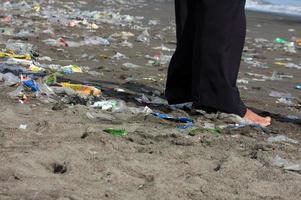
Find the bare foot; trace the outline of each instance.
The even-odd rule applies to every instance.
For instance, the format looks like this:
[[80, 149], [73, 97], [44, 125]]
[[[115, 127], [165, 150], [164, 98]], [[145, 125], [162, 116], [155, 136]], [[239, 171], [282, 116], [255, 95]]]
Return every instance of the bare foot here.
[[251, 121], [256, 124], [260, 125], [264, 127], [266, 127], [270, 125], [271, 125], [271, 118], [269, 117], [262, 117], [258, 115], [252, 111], [248, 109], [247, 110], [247, 111], [244, 117], [244, 119]]

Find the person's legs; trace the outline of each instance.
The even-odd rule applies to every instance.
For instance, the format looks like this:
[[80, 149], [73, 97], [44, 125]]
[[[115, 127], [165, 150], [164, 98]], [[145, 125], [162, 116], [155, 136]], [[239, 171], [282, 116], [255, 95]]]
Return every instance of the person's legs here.
[[[179, 39], [177, 46], [176, 51], [173, 56], [169, 65], [167, 80], [166, 89], [165, 94], [169, 104], [177, 104], [181, 103], [192, 102], [191, 88], [192, 66], [192, 59], [194, 44], [195, 22], [195, 18], [194, 5], [196, 0], [177, 0], [178, 6], [183, 4], [187, 10], [188, 15], [187, 16], [185, 25], [183, 30], [179, 29], [182, 33]], [[181, 20], [177, 20], [177, 26], [182, 26], [182, 24], [178, 24]], [[182, 13], [177, 13], [177, 16], [183, 16]], [[181, 12], [182, 8], [180, 8], [175, 11]]]
[[175, 0], [175, 4], [176, 22], [176, 30], [177, 42], [179, 42], [182, 35], [187, 18], [188, 14], [188, 1], [190, 0]]
[[236, 83], [245, 36], [246, 26], [244, 8], [245, 0], [229, 0], [225, 1], [215, 0], [198, 0], [196, 5], [197, 9], [202, 9], [202, 12], [198, 12], [196, 27], [195, 44], [192, 75], [192, 92], [194, 104], [196, 106], [200, 106], [211, 107], [224, 112], [236, 114], [243, 117], [246, 113], [247, 110], [243, 102], [241, 101], [239, 92]]
[[235, 114], [265, 126], [270, 124], [270, 118], [262, 118], [246, 108], [240, 97], [240, 94], [236, 84], [246, 32], [245, 0], [229, 0], [225, 1], [217, 0], [197, 0], [196, 9], [201, 11], [196, 13], [196, 30], [192, 72], [192, 94], [194, 106], [199, 107], [207, 107], [216, 109], [223, 112]]

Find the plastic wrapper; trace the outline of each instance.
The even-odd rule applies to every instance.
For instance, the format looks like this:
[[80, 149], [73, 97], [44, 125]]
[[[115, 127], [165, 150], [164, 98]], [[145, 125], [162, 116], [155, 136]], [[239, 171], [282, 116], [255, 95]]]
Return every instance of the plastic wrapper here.
[[2, 80], [4, 81], [4, 85], [7, 86], [11, 86], [15, 85], [20, 82], [20, 81], [19, 77], [18, 77], [11, 73], [7, 73], [2, 75]]
[[147, 29], [143, 31], [142, 34], [139, 35], [136, 40], [139, 42], [145, 43], [149, 44], [147, 43], [150, 43], [150, 35]]
[[285, 142], [295, 144], [296, 144], [300, 143], [296, 140], [291, 139], [284, 135], [280, 135], [276, 136], [270, 137], [266, 140], [271, 143], [280, 142]]
[[299, 164], [294, 163], [288, 160], [281, 158], [278, 154], [272, 161], [272, 165], [276, 167], [283, 168], [285, 170], [292, 171], [296, 172], [301, 173], [301, 165]]

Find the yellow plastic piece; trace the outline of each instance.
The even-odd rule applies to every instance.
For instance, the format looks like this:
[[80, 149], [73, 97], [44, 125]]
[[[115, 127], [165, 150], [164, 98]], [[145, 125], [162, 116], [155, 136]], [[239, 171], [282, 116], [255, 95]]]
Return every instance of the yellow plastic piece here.
[[32, 72], [36, 73], [44, 71], [44, 69], [35, 65], [31, 65], [29, 68]]
[[12, 52], [7, 53], [3, 52], [0, 52], [0, 58], [7, 58], [5, 57], [20, 59], [31, 60], [31, 55], [29, 54], [19, 55]]
[[83, 85], [79, 84], [74, 84], [63, 82], [64, 83], [60, 83], [63, 87], [70, 88], [77, 92], [79, 92], [85, 95], [89, 95], [91, 94], [95, 96], [100, 96], [102, 94], [101, 90], [98, 89], [94, 87], [90, 86]]

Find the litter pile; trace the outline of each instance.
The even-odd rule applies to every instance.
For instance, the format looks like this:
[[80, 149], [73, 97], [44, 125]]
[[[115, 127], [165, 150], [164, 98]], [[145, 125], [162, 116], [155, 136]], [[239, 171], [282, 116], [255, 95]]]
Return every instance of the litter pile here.
[[[165, 124], [169, 124], [178, 131], [193, 136], [202, 131], [220, 135], [223, 131], [242, 129], [248, 127], [259, 129], [264, 135], [267, 131], [236, 116], [221, 114], [214, 114], [214, 118], [220, 120], [217, 124], [208, 114], [200, 111], [196, 111], [206, 118], [201, 122], [197, 121], [192, 117], [162, 113], [163, 111], [174, 112], [181, 110], [191, 110], [191, 103], [169, 106], [163, 96], [162, 88], [165, 83], [167, 66], [175, 49], [175, 42], [168, 36], [175, 35], [175, 28], [171, 25], [166, 26], [157, 18], [146, 19], [142, 16], [134, 16], [126, 14], [129, 10], [133, 11], [137, 6], [142, 7], [148, 5], [146, 0], [133, 1], [113, 0], [103, 0], [92, 8], [87, 6], [86, 1], [18, 1], [4, 1], [0, 6], [0, 68], [0, 87], [14, 88], [7, 94], [22, 104], [29, 104], [37, 100], [46, 103], [70, 105], [81, 104], [95, 111], [85, 113], [90, 120], [115, 120], [109, 113], [127, 113], [152, 117]], [[248, 90], [251, 83], [259, 83], [267, 81], [279, 82], [285, 80], [294, 78], [294, 74], [280, 73], [277, 69], [286, 68], [296, 70], [301, 70], [301, 62], [289, 57], [301, 52], [301, 38], [284, 39], [279, 37], [272, 41], [264, 38], [247, 38], [242, 60], [249, 70], [239, 78], [238, 84], [241, 89]], [[286, 106], [290, 109], [300, 109], [301, 100], [290, 93], [271, 90], [266, 93], [275, 103]], [[114, 136], [126, 136], [131, 133], [124, 129], [110, 128], [103, 131]], [[268, 142], [272, 143], [276, 141], [298, 144], [298, 141], [282, 136], [269, 138]], [[275, 166], [291, 170], [286, 161], [277, 156], [273, 162]], [[272, 63], [262, 54], [266, 52], [281, 52], [282, 57], [275, 58]], [[140, 83], [152, 86], [147, 89], [143, 88], [140, 84], [134, 89], [125, 86], [135, 83]], [[290, 86], [297, 91], [301, 89], [301, 84]], [[286, 116], [290, 119], [299, 120], [299, 116]], [[19, 129], [26, 129], [26, 125], [22, 124]]]

